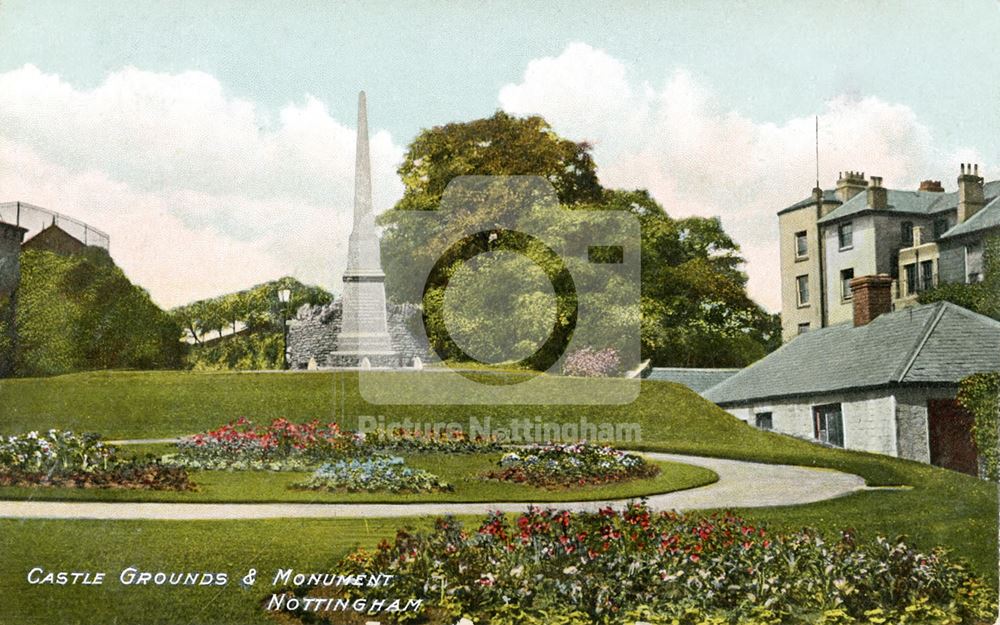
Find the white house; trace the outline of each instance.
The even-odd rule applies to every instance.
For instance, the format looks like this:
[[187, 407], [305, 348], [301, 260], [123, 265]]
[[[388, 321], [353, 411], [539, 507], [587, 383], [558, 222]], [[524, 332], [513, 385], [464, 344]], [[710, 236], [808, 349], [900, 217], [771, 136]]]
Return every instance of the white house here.
[[853, 320], [804, 333], [771, 354], [706, 391], [704, 396], [750, 424], [844, 448], [873, 452], [915, 460], [973, 474], [978, 473], [978, 458], [971, 434], [971, 417], [955, 401], [959, 380], [976, 372], [1000, 370], [1000, 322], [944, 301], [892, 311], [892, 279], [886, 275], [860, 277], [852, 281]]

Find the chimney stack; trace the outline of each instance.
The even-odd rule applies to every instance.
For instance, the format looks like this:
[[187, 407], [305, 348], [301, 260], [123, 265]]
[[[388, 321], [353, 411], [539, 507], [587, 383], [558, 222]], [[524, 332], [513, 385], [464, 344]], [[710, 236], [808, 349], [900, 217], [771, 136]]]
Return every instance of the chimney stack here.
[[847, 171], [840, 173], [837, 183], [836, 194], [837, 199], [844, 203], [851, 199], [860, 192], [864, 191], [868, 184], [865, 179], [864, 172]]
[[867, 190], [867, 203], [868, 207], [874, 210], [879, 210], [886, 209], [888, 205], [887, 198], [887, 191], [882, 185], [882, 178], [877, 176], [871, 176], [871, 184]]
[[852, 294], [854, 327], [866, 325], [882, 314], [891, 312], [892, 306], [892, 298], [891, 291], [892, 279], [888, 274], [863, 275], [850, 281], [850, 286]]
[[962, 223], [968, 219], [985, 206], [984, 189], [984, 179], [978, 175], [978, 164], [961, 164], [961, 172], [958, 178], [958, 195], [957, 222]]
[[944, 192], [944, 188], [939, 180], [924, 180], [920, 182], [919, 191], [933, 192], [937, 192], [939, 193]]

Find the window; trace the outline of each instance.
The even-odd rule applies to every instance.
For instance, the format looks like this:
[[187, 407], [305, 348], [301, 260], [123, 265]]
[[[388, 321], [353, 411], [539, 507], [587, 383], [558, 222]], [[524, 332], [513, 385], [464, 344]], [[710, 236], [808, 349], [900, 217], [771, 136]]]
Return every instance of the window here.
[[912, 247], [914, 242], [913, 237], [913, 222], [909, 221], [903, 221], [900, 225], [900, 234], [902, 247]]
[[814, 428], [815, 438], [821, 442], [840, 447], [844, 447], [844, 435], [841, 405], [838, 403], [818, 406], [814, 407]]
[[764, 430], [773, 430], [773, 420], [771, 412], [755, 413], [755, 424], [757, 428]]
[[810, 323], [808, 322], [798, 323], [797, 334], [801, 335], [809, 331], [810, 327]]
[[854, 271], [852, 267], [848, 269], [845, 269], [840, 272], [841, 286], [841, 297], [844, 301], [852, 298], [852, 293], [850, 283], [854, 277]]
[[796, 277], [797, 295], [797, 302], [799, 306], [805, 306], [809, 304], [809, 288], [808, 275], [804, 275]]
[[838, 237], [839, 249], [842, 250], [853, 248], [853, 222], [846, 222], [838, 225]]
[[920, 262], [920, 288], [924, 290], [932, 288], [934, 285], [934, 269], [933, 271], [934, 264], [933, 260], [928, 260]]
[[795, 233], [795, 258], [800, 259], [807, 257], [808, 251], [807, 231], [802, 231]]
[[934, 239], [936, 240], [942, 237], [945, 232], [949, 229], [949, 222], [946, 216], [942, 218], [939, 218], [934, 220], [933, 227]]
[[917, 292], [917, 276], [915, 263], [911, 263], [904, 266], [904, 275], [906, 286], [906, 294], [909, 295]]

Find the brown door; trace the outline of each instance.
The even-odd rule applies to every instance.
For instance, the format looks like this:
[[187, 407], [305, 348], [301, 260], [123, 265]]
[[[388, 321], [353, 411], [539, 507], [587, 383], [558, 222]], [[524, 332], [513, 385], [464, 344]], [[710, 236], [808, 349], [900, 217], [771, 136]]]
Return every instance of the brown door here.
[[930, 459], [932, 464], [938, 466], [973, 475], [978, 475], [977, 451], [972, 436], [973, 417], [954, 400], [948, 399], [928, 399], [928, 418]]

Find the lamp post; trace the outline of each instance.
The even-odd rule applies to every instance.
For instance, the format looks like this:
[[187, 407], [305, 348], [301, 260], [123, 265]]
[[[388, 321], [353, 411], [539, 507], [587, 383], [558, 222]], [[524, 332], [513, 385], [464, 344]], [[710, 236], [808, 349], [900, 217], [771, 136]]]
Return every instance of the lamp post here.
[[278, 290], [278, 298], [281, 305], [281, 322], [283, 334], [282, 355], [282, 369], [288, 369], [287, 355], [288, 349], [288, 344], [287, 307], [290, 300], [291, 292], [289, 288], [283, 288]]

